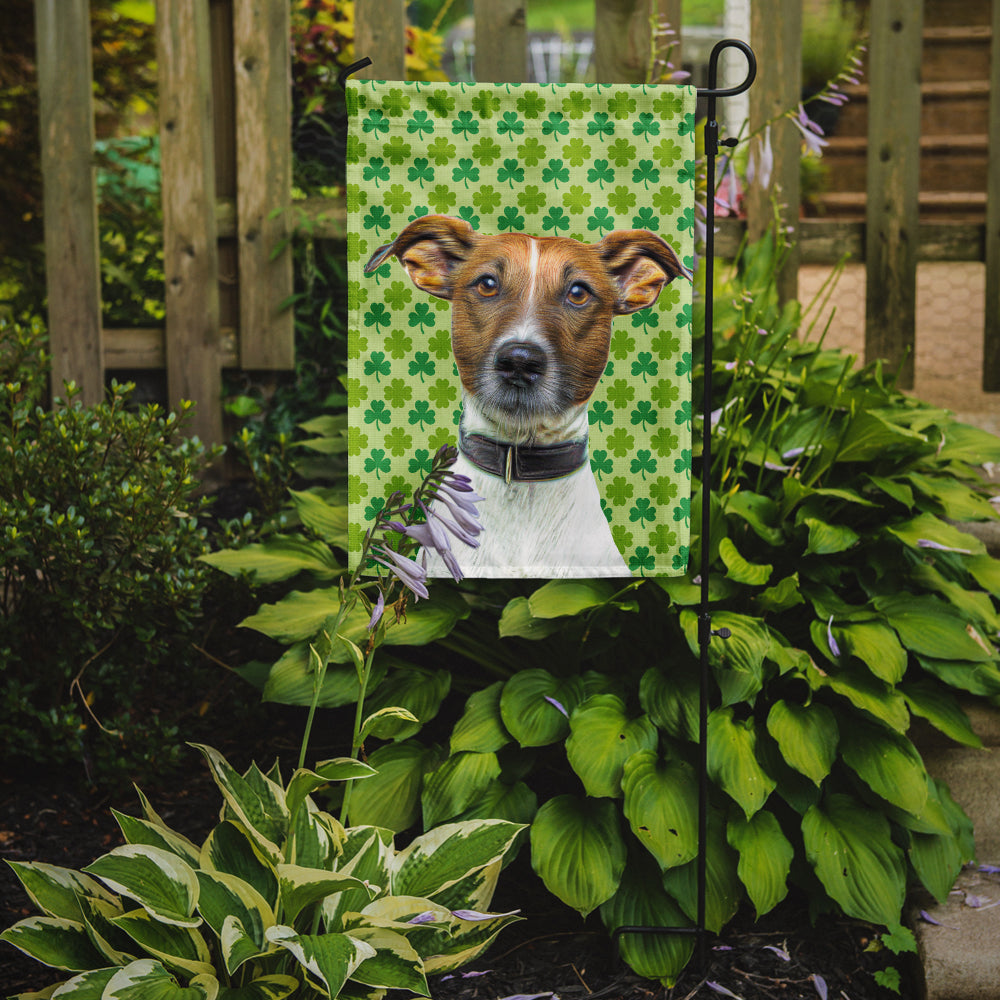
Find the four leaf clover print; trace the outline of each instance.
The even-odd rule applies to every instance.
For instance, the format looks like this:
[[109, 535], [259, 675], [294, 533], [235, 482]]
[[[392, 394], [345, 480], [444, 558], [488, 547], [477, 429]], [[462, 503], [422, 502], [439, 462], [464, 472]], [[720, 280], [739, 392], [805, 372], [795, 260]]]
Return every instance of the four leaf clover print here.
[[[348, 257], [351, 318], [349, 338], [349, 496], [354, 552], [389, 485], [426, 473], [439, 444], [456, 442], [462, 390], [451, 350], [449, 301], [417, 293], [395, 261], [385, 262], [368, 276], [361, 271], [370, 256], [416, 219], [433, 212], [461, 217], [484, 233], [569, 237], [591, 244], [620, 229], [649, 229], [672, 245], [684, 265], [693, 266], [694, 92], [681, 88], [633, 86], [441, 84], [350, 81], [363, 94], [348, 137]], [[654, 306], [615, 319], [606, 371], [589, 403], [590, 464], [614, 538], [633, 574], [662, 575], [685, 571], [690, 487], [691, 287], [679, 279], [664, 288]]]

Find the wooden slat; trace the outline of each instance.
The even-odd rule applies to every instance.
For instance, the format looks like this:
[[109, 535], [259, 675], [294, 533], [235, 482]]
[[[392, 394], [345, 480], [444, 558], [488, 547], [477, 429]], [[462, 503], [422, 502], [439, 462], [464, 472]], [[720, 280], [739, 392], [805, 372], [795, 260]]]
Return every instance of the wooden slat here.
[[241, 366], [246, 369], [292, 369], [295, 363], [293, 313], [284, 304], [293, 291], [293, 277], [288, 215], [285, 209], [290, 205], [292, 164], [291, 147], [290, 8], [287, 0], [242, 0], [233, 6], [233, 60], [236, 88], [237, 214], [240, 295], [239, 336]]
[[989, 139], [985, 260], [986, 264], [985, 317], [983, 367], [983, 391], [993, 392], [1000, 391], [1000, 0], [994, 0], [992, 18], [991, 67], [991, 93], [989, 115]]
[[220, 386], [218, 260], [215, 218], [215, 180], [208, 6], [206, 0], [159, 0], [156, 25], [159, 84], [162, 190], [164, 225], [164, 265], [166, 280], [166, 354], [169, 403], [188, 398], [198, 404], [191, 430], [205, 442], [219, 443], [223, 436]]
[[[164, 328], [110, 328], [102, 331], [102, 338], [106, 369], [110, 371], [119, 370], [133, 371], [138, 370], [162, 370], [166, 364], [165, 333]], [[220, 330], [220, 360], [223, 367], [238, 367], [239, 361], [235, 328], [223, 326]]]
[[525, 12], [525, 0], [474, 0], [475, 79], [479, 82], [524, 82], [527, 77], [527, 58]]
[[869, 140], [867, 164], [866, 262], [867, 268], [865, 360], [885, 359], [893, 370], [900, 369], [900, 388], [913, 387], [915, 359], [916, 287], [919, 205], [919, 151], [921, 102], [920, 79], [921, 67], [923, 4], [907, 0], [872, 0], [870, 13], [869, 90]]
[[405, 31], [406, 23], [405, 0], [355, 0], [355, 54], [358, 59], [366, 56], [372, 59], [372, 65], [354, 74], [357, 79], [406, 80], [405, 57]]
[[91, 37], [88, 0], [35, 0], [42, 167], [44, 186], [44, 221], [52, 391], [62, 396], [64, 381], [75, 381], [81, 390], [80, 398], [86, 404], [98, 403], [103, 397], [103, 363], [100, 330], [101, 319], [100, 276], [97, 218], [92, 93]]
[[643, 83], [647, 81], [650, 65], [650, 18], [653, 0], [595, 0], [594, 59], [596, 83]]
[[751, 40], [759, 69], [756, 81], [749, 91], [750, 131], [754, 133], [772, 119], [778, 118], [771, 127], [774, 166], [768, 187], [763, 189], [759, 176], [748, 192], [746, 201], [751, 239], [759, 239], [773, 222], [775, 201], [780, 207], [780, 226], [792, 230], [790, 237], [794, 242], [777, 277], [778, 296], [783, 302], [797, 297], [799, 256], [798, 235], [800, 192], [799, 164], [802, 139], [800, 132], [791, 122], [778, 116], [798, 105], [801, 91], [802, 4], [797, 0], [761, 0], [751, 5]]

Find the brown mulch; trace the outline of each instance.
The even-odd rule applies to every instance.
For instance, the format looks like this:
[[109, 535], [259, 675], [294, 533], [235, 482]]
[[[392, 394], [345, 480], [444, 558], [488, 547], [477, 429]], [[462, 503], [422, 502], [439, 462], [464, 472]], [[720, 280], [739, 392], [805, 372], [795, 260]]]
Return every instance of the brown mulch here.
[[[488, 952], [469, 967], [449, 977], [430, 977], [434, 1000], [497, 1000], [508, 997], [572, 1000], [687, 1000], [733, 996], [753, 1000], [829, 997], [834, 1000], [886, 1000], [894, 995], [875, 985], [873, 973], [891, 964], [903, 972], [902, 997], [918, 995], [910, 970], [902, 959], [867, 948], [873, 941], [872, 930], [861, 923], [825, 917], [812, 927], [802, 901], [788, 901], [756, 925], [750, 914], [741, 913], [720, 937], [705, 941], [706, 968], [689, 967], [672, 990], [634, 975], [617, 957], [595, 914], [585, 922], [545, 892], [524, 854], [502, 874], [494, 908], [502, 911], [519, 908], [526, 919], [503, 932]], [[135, 815], [140, 812], [134, 793], [123, 791], [110, 797], [72, 782], [72, 778], [8, 775], [0, 779], [0, 859], [37, 860], [72, 868], [80, 868], [122, 841], [110, 807]], [[192, 752], [192, 766], [148, 794], [166, 822], [197, 841], [206, 835], [218, 816], [219, 796], [200, 758]], [[0, 943], [0, 996], [40, 988], [64, 977]], [[0, 865], [0, 928], [32, 914], [32, 908], [9, 867]], [[222, 745], [236, 763], [241, 762], [240, 747]]]

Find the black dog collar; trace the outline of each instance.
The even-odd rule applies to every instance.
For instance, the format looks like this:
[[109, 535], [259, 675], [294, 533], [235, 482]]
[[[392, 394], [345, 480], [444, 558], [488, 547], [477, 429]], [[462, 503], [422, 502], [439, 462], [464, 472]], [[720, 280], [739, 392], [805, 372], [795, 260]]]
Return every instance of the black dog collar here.
[[467, 434], [460, 428], [459, 439], [459, 450], [473, 465], [490, 474], [502, 478], [507, 482], [537, 482], [558, 479], [576, 471], [586, 463], [588, 458], [588, 442], [586, 438], [550, 446], [536, 446], [505, 443], [496, 441], [479, 434]]

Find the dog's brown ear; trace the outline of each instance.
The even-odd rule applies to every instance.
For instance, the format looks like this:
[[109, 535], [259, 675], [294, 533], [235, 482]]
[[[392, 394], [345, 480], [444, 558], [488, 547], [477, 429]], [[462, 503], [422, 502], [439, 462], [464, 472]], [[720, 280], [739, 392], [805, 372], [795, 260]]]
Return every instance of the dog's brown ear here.
[[663, 286], [679, 276], [690, 278], [690, 273], [681, 264], [674, 251], [662, 238], [646, 230], [613, 231], [595, 245], [617, 286], [618, 296], [614, 311], [619, 314], [632, 313], [655, 303]]
[[467, 221], [443, 215], [428, 215], [418, 219], [405, 228], [393, 242], [379, 248], [364, 267], [364, 273], [370, 273], [380, 266], [388, 256], [395, 256], [400, 260], [414, 284], [422, 290], [436, 296], [448, 299], [452, 297], [451, 275], [454, 267], [468, 256], [478, 235]]

